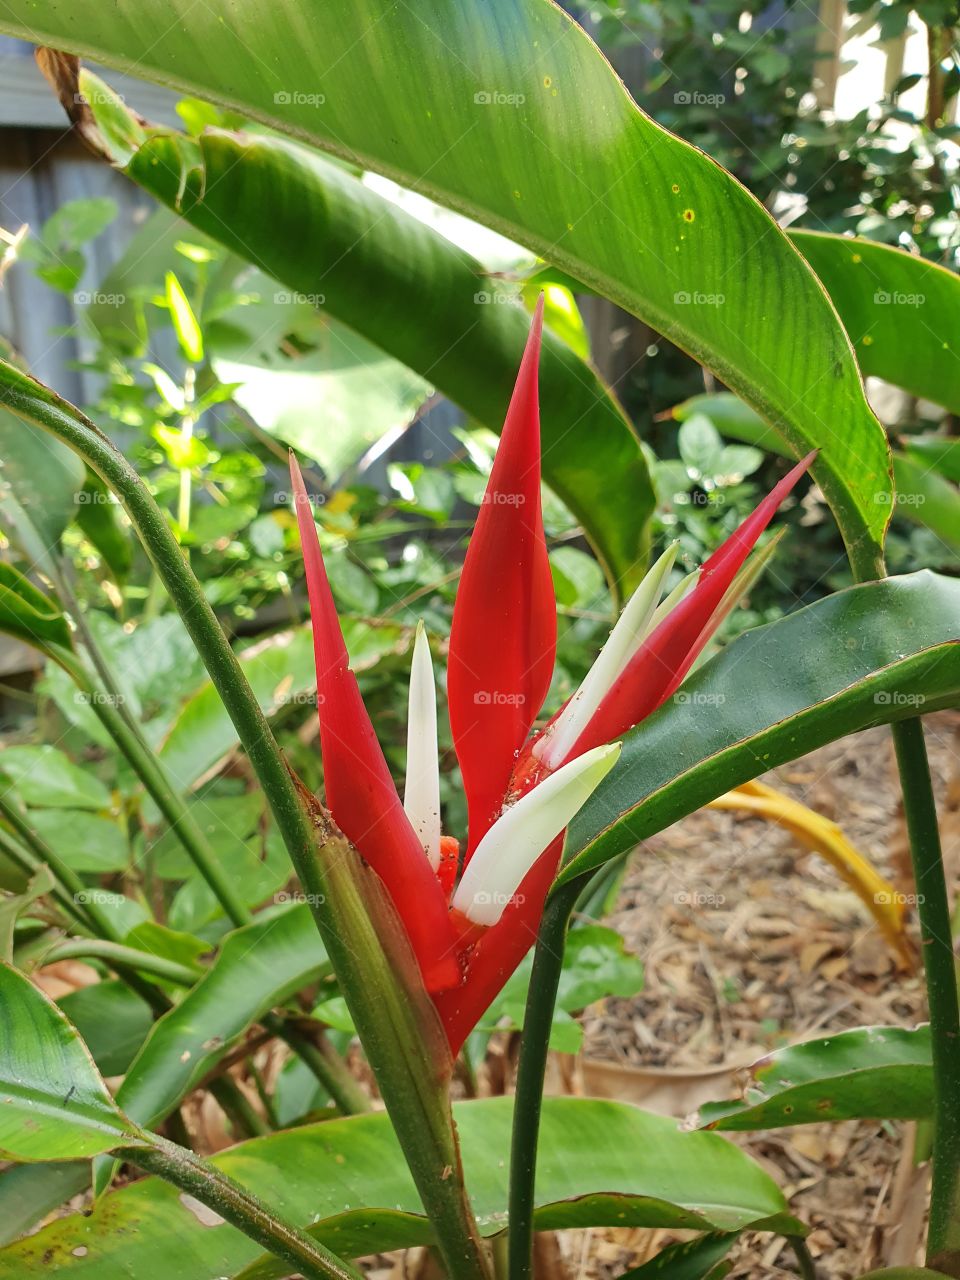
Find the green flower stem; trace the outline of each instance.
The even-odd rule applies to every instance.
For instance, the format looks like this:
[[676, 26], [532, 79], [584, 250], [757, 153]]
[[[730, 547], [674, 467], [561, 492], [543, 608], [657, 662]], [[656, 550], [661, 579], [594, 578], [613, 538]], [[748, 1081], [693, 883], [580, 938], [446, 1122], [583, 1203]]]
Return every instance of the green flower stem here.
[[143, 1134], [146, 1145], [117, 1149], [115, 1155], [167, 1180], [212, 1210], [308, 1280], [362, 1280], [361, 1273], [328, 1250], [299, 1228], [279, 1217], [256, 1197], [212, 1165], [202, 1160], [189, 1151], [153, 1134]]
[[564, 884], [547, 899], [538, 935], [529, 985], [515, 1095], [511, 1151], [508, 1226], [509, 1280], [531, 1280], [532, 1266], [535, 1177], [541, 1109], [553, 1014], [561, 974], [567, 928], [579, 896], [589, 879], [588, 874]]
[[90, 959], [101, 960], [113, 967], [119, 966], [150, 974], [157, 978], [182, 986], [191, 987], [205, 972], [200, 968], [184, 965], [172, 960], [109, 940], [80, 938], [59, 942], [43, 954], [42, 961], [45, 965], [68, 959]]
[[893, 735], [902, 786], [904, 808], [914, 870], [932, 1036], [934, 1087], [934, 1125], [931, 1203], [927, 1247], [927, 1266], [951, 1276], [960, 1276], [960, 1015], [949, 906], [935, 802], [921, 721], [911, 720], [893, 725]]
[[447, 1090], [450, 1063], [444, 1059], [445, 1043], [427, 994], [387, 947], [381, 918], [371, 918], [375, 888], [349, 843], [317, 814], [311, 819], [261, 709], [197, 579], [188, 566], [164, 516], [129, 462], [89, 420], [57, 395], [4, 361], [0, 361], [0, 401], [15, 413], [57, 437], [74, 450], [119, 498], [185, 625], [228, 712], [273, 813], [335, 969], [450, 1275], [460, 1280], [486, 1280], [490, 1274], [466, 1193]]

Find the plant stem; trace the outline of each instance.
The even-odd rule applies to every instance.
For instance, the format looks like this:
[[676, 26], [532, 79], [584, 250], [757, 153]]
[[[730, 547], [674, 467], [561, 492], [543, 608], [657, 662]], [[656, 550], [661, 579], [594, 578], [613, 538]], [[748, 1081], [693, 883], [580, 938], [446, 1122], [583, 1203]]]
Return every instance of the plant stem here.
[[562, 967], [566, 931], [578, 898], [590, 877], [585, 875], [564, 884], [548, 897], [539, 929], [529, 984], [515, 1094], [511, 1150], [508, 1231], [509, 1280], [529, 1280], [532, 1275], [533, 1222], [536, 1164], [543, 1091], [554, 1008]]
[[280, 1028], [277, 1032], [308, 1066], [315, 1077], [327, 1091], [342, 1115], [362, 1114], [371, 1110], [370, 1100], [351, 1074], [345, 1062], [324, 1036], [317, 1044], [295, 1027], [277, 1017]]
[[0, 400], [15, 413], [66, 443], [95, 471], [120, 500], [199, 653], [231, 719], [270, 806], [325, 943], [450, 1274], [460, 1280], [488, 1280], [489, 1270], [466, 1193], [447, 1089], [450, 1067], [445, 1039], [422, 983], [409, 969], [409, 947], [404, 936], [384, 937], [389, 911], [376, 896], [381, 888], [322, 810], [307, 814], [307, 797], [298, 790], [261, 709], [197, 579], [186, 562], [165, 517], [129, 462], [87, 418], [48, 388], [0, 360]]
[[117, 1149], [115, 1155], [169, 1181], [205, 1205], [309, 1280], [362, 1280], [360, 1273], [297, 1227], [274, 1214], [257, 1198], [214, 1166], [200, 1159], [193, 1153], [153, 1134], [143, 1134], [149, 1145]]
[[[36, 874], [45, 860], [35, 855], [33, 851], [22, 844], [0, 826], [0, 851], [29, 878]], [[75, 922], [83, 930], [90, 929], [90, 921], [79, 908], [72, 896], [62, 885], [55, 880], [53, 896], [62, 908]]]
[[268, 1135], [272, 1129], [256, 1111], [243, 1091], [228, 1074], [210, 1081], [209, 1090], [233, 1126], [235, 1140]]
[[113, 966], [118, 965], [146, 973], [181, 986], [191, 987], [204, 973], [202, 969], [184, 965], [164, 957], [108, 940], [83, 938], [67, 940], [56, 944], [43, 954], [41, 962], [45, 965], [68, 959], [79, 958], [99, 959]]
[[796, 1256], [799, 1272], [803, 1280], [817, 1280], [817, 1271], [814, 1261], [804, 1238], [800, 1236], [787, 1236], [786, 1238]]
[[934, 1085], [934, 1128], [930, 1217], [927, 1246], [927, 1266], [951, 1276], [960, 1276], [960, 1016], [949, 907], [935, 803], [921, 721], [909, 720], [892, 726], [917, 891], [917, 910], [920, 924], [931, 1029]]

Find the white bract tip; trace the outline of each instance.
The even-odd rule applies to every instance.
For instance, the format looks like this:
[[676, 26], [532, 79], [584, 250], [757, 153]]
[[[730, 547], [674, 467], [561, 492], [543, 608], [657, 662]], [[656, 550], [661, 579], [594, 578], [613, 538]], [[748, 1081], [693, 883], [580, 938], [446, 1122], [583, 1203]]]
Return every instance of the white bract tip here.
[[404, 796], [404, 809], [424, 848], [427, 858], [434, 869], [439, 868], [441, 828], [439, 765], [437, 733], [436, 692], [431, 652], [422, 620], [417, 627], [410, 675], [407, 744], [407, 767]]
[[673, 542], [647, 573], [627, 604], [592, 667], [555, 722], [540, 738], [533, 748], [533, 754], [550, 769], [558, 769], [570, 753], [607, 693], [649, 633], [654, 620], [664, 581], [674, 563], [679, 543]]
[[452, 906], [474, 923], [488, 927], [496, 924], [535, 861], [569, 823], [617, 761], [622, 745], [618, 742], [590, 750], [551, 774], [502, 814], [481, 840], [468, 864], [452, 900]]

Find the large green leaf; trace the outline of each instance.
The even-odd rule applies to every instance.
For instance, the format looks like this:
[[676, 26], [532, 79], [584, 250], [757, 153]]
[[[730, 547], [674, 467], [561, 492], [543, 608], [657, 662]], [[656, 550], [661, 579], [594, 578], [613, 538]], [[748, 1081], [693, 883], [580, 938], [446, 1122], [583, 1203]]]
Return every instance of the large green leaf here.
[[[329, 0], [237, 1], [228, 14], [202, 5], [184, 9], [172, 23], [167, 0], [119, 0], [107, 8], [95, 0], [39, 9], [34, 0], [9, 0], [0, 17], [0, 30], [99, 60], [213, 99], [421, 191], [517, 240], [638, 315], [705, 364], [782, 431], [797, 454], [821, 446], [814, 473], [842, 526], [850, 553], [863, 572], [876, 568], [887, 514], [872, 498], [889, 484], [886, 441], [866, 403], [852, 349], [827, 296], [807, 264], [756, 199], [694, 147], [676, 139], [642, 113], [587, 35], [552, 0], [504, 0], [479, 6], [471, 0]], [[470, 341], [462, 328], [446, 335], [451, 344]], [[278, 193], [263, 187], [261, 201], [269, 209]], [[414, 295], [410, 307], [428, 305], [428, 299]]]
[[126, 1113], [143, 1125], [152, 1126], [168, 1114], [184, 1096], [264, 1013], [283, 1002], [303, 986], [321, 976], [328, 968], [326, 953], [305, 903], [233, 931], [225, 939], [211, 968], [183, 999], [154, 1025], [116, 1095]]
[[[680, 1132], [676, 1122], [621, 1103], [570, 1098], [545, 1100], [538, 1161], [536, 1223], [542, 1229], [595, 1225], [684, 1227], [735, 1231], [752, 1224], [775, 1230], [792, 1228], [783, 1196], [769, 1177], [743, 1153], [717, 1134]], [[298, 1222], [311, 1223], [318, 1238], [347, 1257], [430, 1242], [430, 1231], [386, 1114], [377, 1113], [310, 1126], [245, 1143], [213, 1158], [216, 1164]], [[106, 1196], [89, 1215], [64, 1218], [0, 1253], [0, 1280], [21, 1280], [55, 1264], [59, 1274], [103, 1280], [153, 1280], [176, 1270], [177, 1280], [206, 1280], [232, 1274], [258, 1256], [255, 1246], [229, 1226], [203, 1226], [171, 1186], [149, 1178]], [[454, 1105], [467, 1179], [482, 1232], [494, 1235], [505, 1226], [508, 1176], [504, 1153], [509, 1147], [513, 1100], [497, 1098]], [[284, 1275], [283, 1265], [266, 1258], [254, 1273], [259, 1277]]]
[[21, 973], [5, 963], [0, 963], [0, 1156], [17, 1161], [69, 1160], [96, 1155], [122, 1143], [136, 1142], [136, 1134], [108, 1093], [85, 1046], [62, 1012]]
[[960, 703], [960, 582], [924, 571], [847, 589], [770, 624], [745, 633], [698, 670], [666, 704], [626, 736], [619, 763], [573, 821], [567, 839], [568, 861], [560, 879], [569, 879], [601, 864], [737, 785], [821, 745], [865, 728]]
[[[188, 788], [237, 745], [237, 733], [213, 685], [208, 681], [183, 705], [161, 749], [161, 758], [180, 788]], [[307, 703], [317, 688], [311, 629], [307, 626], [271, 636], [240, 655], [240, 663], [264, 712], [271, 716], [295, 704]], [[342, 624], [353, 670], [359, 672], [372, 668], [385, 654], [407, 647], [407, 630], [395, 625], [374, 626], [346, 617]]]
[[698, 1117], [703, 1127], [727, 1130], [751, 1130], [856, 1118], [879, 1119], [924, 1119], [933, 1115], [933, 1082], [929, 1026], [912, 1030], [896, 1027], [859, 1028], [791, 1046], [768, 1055], [751, 1065], [742, 1100], [704, 1104]]
[[862, 373], [875, 376], [960, 413], [960, 277], [937, 264], [899, 249], [864, 239], [807, 231], [794, 231], [790, 238], [818, 274], [838, 311], [854, 347]]
[[[482, 423], [500, 430], [530, 323], [519, 300], [487, 275], [482, 265], [441, 234], [363, 184], [359, 178], [304, 148], [273, 138], [210, 131], [196, 140], [168, 133], [150, 138], [126, 166], [131, 177], [206, 233], [303, 296], [321, 298], [323, 309], [429, 380]], [[612, 579], [630, 588], [643, 566], [647, 524], [653, 505], [653, 492], [641, 447], [616, 399], [591, 368], [548, 330], [541, 359], [544, 478], [584, 525]], [[263, 424], [264, 410], [276, 417], [270, 428], [317, 457], [317, 435], [333, 438], [351, 426], [322, 413], [322, 403], [307, 379], [293, 439], [290, 427], [298, 406], [278, 406], [270, 383], [228, 363], [219, 370], [224, 380], [245, 382], [246, 407]], [[373, 367], [367, 378], [375, 395], [378, 380], [397, 381]], [[343, 405], [359, 419], [363, 406]]]

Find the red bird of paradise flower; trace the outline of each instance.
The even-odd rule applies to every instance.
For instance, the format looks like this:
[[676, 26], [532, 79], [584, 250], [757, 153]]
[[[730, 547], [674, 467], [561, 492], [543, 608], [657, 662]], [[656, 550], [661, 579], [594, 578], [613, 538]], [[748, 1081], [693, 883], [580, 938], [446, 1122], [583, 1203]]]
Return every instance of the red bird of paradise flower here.
[[291, 456], [291, 473], [313, 625], [321, 741], [327, 802], [336, 822], [383, 881], [403, 924], [454, 1055], [534, 942], [546, 896], [558, 868], [567, 825], [618, 760], [621, 736], [673, 695], [711, 636], [763, 568], [763, 553], [747, 559], [779, 505], [811, 463], [814, 453], [796, 465], [698, 571], [688, 575], [661, 601], [678, 544], [671, 545], [645, 575], [581, 686], [542, 730], [530, 736], [552, 678], [556, 645], [556, 607], [542, 519], [538, 374], [543, 302], [536, 312], [475, 528], [468, 546], [454, 608], [448, 656], [448, 700], [451, 728], [468, 804], [468, 840], [462, 868], [458, 868], [459, 842], [441, 834], [436, 698], [430, 650], [422, 623], [418, 626], [411, 669], [406, 787], [401, 801], [352, 672], [322, 559], [315, 522], [296, 460]]

